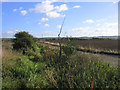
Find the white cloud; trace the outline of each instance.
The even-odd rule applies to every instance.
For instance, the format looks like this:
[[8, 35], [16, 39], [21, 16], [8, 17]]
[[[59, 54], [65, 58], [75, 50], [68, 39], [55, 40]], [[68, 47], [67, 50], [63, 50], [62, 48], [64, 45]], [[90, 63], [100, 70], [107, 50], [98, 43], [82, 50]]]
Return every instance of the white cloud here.
[[13, 9], [13, 12], [15, 12], [19, 10], [22, 10], [23, 8], [24, 7], [19, 7], [19, 9]]
[[15, 12], [19, 9], [13, 9], [13, 12]]
[[[13, 38], [16, 32], [16, 30], [15, 29], [11, 29], [9, 30], [8, 30], [4, 32], [2, 32], [2, 38]], [[18, 31], [18, 30], [17, 29], [17, 31]]]
[[41, 22], [48, 21], [48, 18], [43, 18], [42, 17]]
[[116, 2], [113, 2], [113, 4], [116, 4]]
[[81, 27], [79, 28], [73, 28], [72, 31], [75, 32], [73, 31], [77, 32], [82, 31], [86, 31], [90, 29], [90, 27], [84, 27], [86, 28]]
[[23, 8], [24, 7], [19, 7], [19, 10], [22, 10]]
[[95, 33], [94, 31], [92, 34], [94, 36], [109, 36], [118, 35], [118, 30], [113, 28], [107, 27], [103, 27], [105, 28], [97, 28]]
[[60, 30], [61, 26], [62, 25], [57, 25], [57, 29], [58, 27]]
[[73, 6], [73, 8], [80, 8], [80, 6]]
[[44, 37], [57, 37], [58, 33], [59, 32], [52, 31], [48, 30], [50, 31], [44, 31], [43, 34]]
[[31, 11], [37, 13], [44, 13], [52, 11], [54, 8], [54, 7], [55, 6], [51, 5], [51, 1], [45, 1], [41, 3], [35, 5], [35, 8], [28, 9]]
[[95, 22], [91, 19], [89, 19], [83, 22], [84, 23], [93, 23]]
[[35, 5], [35, 8], [33, 8], [29, 9], [29, 11], [37, 13], [45, 13], [45, 16], [48, 18], [53, 18], [62, 17], [66, 15], [62, 15], [60, 12], [67, 10], [68, 10], [68, 8], [66, 4], [64, 4], [57, 6], [52, 5], [52, 3], [56, 1], [57, 0], [49, 1], [51, 0], [48, 0], [44, 1], [41, 3]]
[[66, 4], [62, 4], [62, 5], [54, 7], [54, 11], [58, 11], [59, 12], [63, 11], [68, 10], [68, 8]]
[[49, 24], [46, 24], [43, 26], [48, 27], [49, 27]]
[[117, 26], [119, 24], [117, 23], [106, 23], [106, 26], [109, 27]]
[[43, 22], [48, 21], [48, 18], [42, 18], [39, 22], [38, 20], [38, 24], [41, 24]]
[[50, 12], [46, 13], [46, 16], [52, 18], [56, 18], [62, 16], [60, 14], [54, 11], [52, 12]]
[[27, 11], [26, 10], [22, 10], [21, 13], [22, 15], [26, 15], [27, 13]]
[[118, 1], [114, 1], [113, 4], [116, 4], [117, 2]]
[[[70, 30], [64, 31], [68, 33], [66, 34], [69, 36], [79, 37], [84, 36], [109, 36], [118, 35], [118, 28], [117, 27], [108, 27], [104, 26], [106, 25], [104, 22], [104, 25], [100, 24], [98, 24], [102, 27], [83, 27], [73, 28]], [[116, 24], [112, 25], [114, 26]]]
[[66, 31], [67, 33], [67, 35], [76, 37], [87, 36], [88, 36], [88, 34], [91, 28], [89, 27], [81, 27], [77, 28], [73, 28], [70, 30]]

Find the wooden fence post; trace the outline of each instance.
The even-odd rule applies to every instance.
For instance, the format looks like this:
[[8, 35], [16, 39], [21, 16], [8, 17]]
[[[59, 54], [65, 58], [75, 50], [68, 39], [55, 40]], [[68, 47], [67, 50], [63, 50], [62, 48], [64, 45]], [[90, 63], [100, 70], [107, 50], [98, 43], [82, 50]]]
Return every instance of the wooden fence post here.
[[61, 39], [60, 35], [62, 31], [62, 28], [65, 20], [65, 16], [61, 26], [60, 31], [58, 35], [59, 45], [60, 50], [59, 55], [60, 61], [61, 59], [62, 50], [61, 43]]

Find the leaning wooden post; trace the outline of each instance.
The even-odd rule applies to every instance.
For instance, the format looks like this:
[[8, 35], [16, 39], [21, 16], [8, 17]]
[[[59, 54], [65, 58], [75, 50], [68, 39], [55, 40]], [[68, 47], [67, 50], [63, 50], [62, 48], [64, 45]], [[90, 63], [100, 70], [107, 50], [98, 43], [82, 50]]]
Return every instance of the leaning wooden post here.
[[61, 37], [60, 36], [62, 29], [65, 19], [65, 16], [61, 26], [60, 31], [58, 35], [59, 47], [60, 48], [59, 57], [61, 59], [62, 48], [61, 45]]

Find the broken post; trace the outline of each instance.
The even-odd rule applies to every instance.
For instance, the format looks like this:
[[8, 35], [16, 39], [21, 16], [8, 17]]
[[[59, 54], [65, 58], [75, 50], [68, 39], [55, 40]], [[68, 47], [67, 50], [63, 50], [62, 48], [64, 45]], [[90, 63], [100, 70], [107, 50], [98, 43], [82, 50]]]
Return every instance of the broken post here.
[[60, 35], [62, 31], [62, 28], [65, 20], [65, 16], [61, 26], [60, 31], [58, 35], [59, 45], [60, 50], [59, 55], [60, 60], [61, 58], [62, 49], [61, 44], [61, 39]]

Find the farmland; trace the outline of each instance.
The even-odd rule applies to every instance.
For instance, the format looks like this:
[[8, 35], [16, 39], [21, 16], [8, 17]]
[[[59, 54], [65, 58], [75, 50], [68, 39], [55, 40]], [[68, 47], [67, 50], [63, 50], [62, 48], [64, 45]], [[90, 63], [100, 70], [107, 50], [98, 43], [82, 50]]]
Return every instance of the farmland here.
[[[83, 89], [87, 88], [91, 88], [91, 83], [94, 83], [93, 87], [96, 88], [120, 88], [118, 81], [119, 80], [118, 67], [115, 65], [104, 63], [100, 57], [95, 56], [88, 53], [74, 51], [73, 53], [69, 54], [68, 52], [64, 52], [64, 50], [62, 50], [62, 55], [60, 60], [59, 55], [59, 48], [45, 44], [40, 44], [39, 39], [36, 43], [37, 45], [34, 50], [30, 49], [29, 48], [24, 55], [21, 51], [17, 51], [13, 50], [12, 44], [13, 44], [12, 40], [3, 40], [2, 47], [3, 52], [1, 53], [3, 54], [2, 59], [3, 63], [2, 64], [3, 69], [2, 74], [2, 87], [5, 88], [79, 88]], [[68, 43], [65, 44], [68, 45]]]
[[[113, 50], [118, 51], [118, 40], [116, 39], [79, 39], [77, 40], [73, 38], [70, 38], [71, 41], [73, 45], [78, 47], [81, 46], [79, 47], [91, 48], [100, 49], [109, 50]], [[58, 43], [58, 40], [54, 39], [46, 39], [46, 41], [55, 42], [53, 43]], [[63, 37], [62, 42], [62, 43], [66, 44], [68, 42], [67, 38], [64, 39]]]

